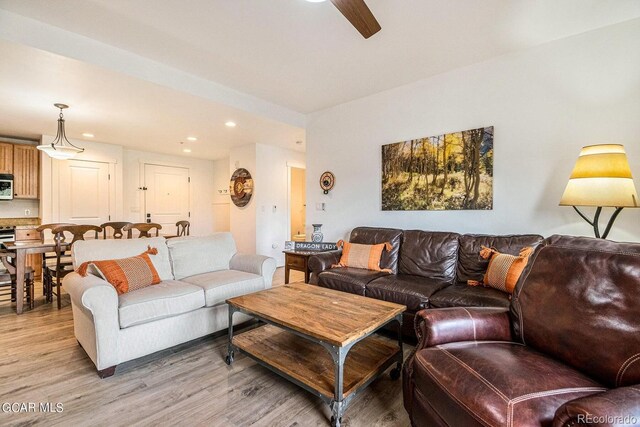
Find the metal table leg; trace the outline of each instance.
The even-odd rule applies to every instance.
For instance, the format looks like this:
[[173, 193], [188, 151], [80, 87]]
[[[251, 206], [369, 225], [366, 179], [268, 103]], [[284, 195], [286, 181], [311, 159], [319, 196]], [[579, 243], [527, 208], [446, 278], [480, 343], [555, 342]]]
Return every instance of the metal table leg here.
[[234, 358], [233, 334], [233, 315], [236, 311], [234, 307], [228, 304], [228, 353], [225, 359], [226, 364], [229, 365], [233, 364]]
[[390, 375], [391, 379], [395, 380], [399, 378], [401, 374], [402, 370], [403, 360], [403, 345], [402, 332], [403, 316], [404, 315], [400, 314], [395, 317], [395, 319], [398, 323], [398, 338], [399, 352], [397, 358], [398, 360], [395, 368], [391, 370]]

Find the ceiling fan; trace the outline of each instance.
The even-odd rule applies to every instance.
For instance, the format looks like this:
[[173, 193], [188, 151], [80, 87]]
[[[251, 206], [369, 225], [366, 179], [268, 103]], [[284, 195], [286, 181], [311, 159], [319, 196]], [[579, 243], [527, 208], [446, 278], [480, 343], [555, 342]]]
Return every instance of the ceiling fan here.
[[[381, 27], [364, 0], [330, 0], [333, 4], [344, 16], [362, 35], [366, 39], [380, 31]], [[316, 2], [323, 1], [325, 0], [308, 0], [306, 1]]]

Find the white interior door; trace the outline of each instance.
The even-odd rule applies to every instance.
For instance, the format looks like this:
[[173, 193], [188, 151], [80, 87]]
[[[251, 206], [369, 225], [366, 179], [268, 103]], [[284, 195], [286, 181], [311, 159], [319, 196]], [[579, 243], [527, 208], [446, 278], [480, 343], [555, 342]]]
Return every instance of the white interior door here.
[[80, 224], [88, 224], [99, 225], [110, 220], [110, 206], [109, 163], [74, 160], [68, 160], [59, 163], [59, 221]]
[[189, 219], [189, 169], [178, 167], [144, 164], [145, 207], [145, 221], [162, 224], [162, 234], [175, 234], [177, 221]]

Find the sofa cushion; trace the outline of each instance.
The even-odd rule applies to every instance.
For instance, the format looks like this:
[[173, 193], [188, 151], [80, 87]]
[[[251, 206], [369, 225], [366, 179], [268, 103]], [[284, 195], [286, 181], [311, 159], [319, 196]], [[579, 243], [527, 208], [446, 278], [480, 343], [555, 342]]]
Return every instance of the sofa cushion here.
[[136, 239], [105, 239], [81, 240], [74, 243], [72, 247], [72, 253], [73, 265], [76, 270], [84, 262], [125, 258], [136, 256], [148, 250], [148, 247], [157, 248], [157, 254], [150, 257], [153, 264], [156, 269], [161, 280], [170, 280], [174, 279], [169, 258], [169, 251], [167, 247], [167, 240], [163, 237], [152, 237], [154, 238]]
[[488, 288], [481, 286], [470, 286], [465, 283], [456, 283], [437, 292], [431, 296], [429, 302], [431, 307], [435, 308], [458, 307], [494, 307], [509, 308], [510, 304], [510, 294], [492, 288]]
[[534, 248], [543, 242], [543, 237], [538, 235], [506, 235], [502, 236], [488, 235], [478, 235], [466, 234], [459, 237], [459, 245], [457, 271], [456, 281], [461, 282], [466, 282], [470, 280], [478, 281], [482, 281], [490, 260], [483, 259], [479, 254], [483, 246], [492, 248], [499, 252], [517, 256], [523, 248], [530, 246]]
[[[445, 414], [450, 425], [468, 425], [463, 422], [471, 415], [484, 425], [509, 426], [551, 425], [557, 408], [567, 401], [604, 391], [602, 386], [578, 371], [520, 344], [511, 342], [485, 342], [479, 341], [446, 344], [421, 350], [416, 353], [414, 364], [414, 382], [436, 413]], [[467, 407], [467, 413], [460, 411]]]
[[360, 295], [365, 295], [365, 286], [374, 279], [388, 275], [389, 273], [381, 271], [375, 271], [363, 269], [351, 268], [333, 268], [320, 273], [318, 281], [318, 285], [324, 287]]
[[205, 293], [205, 301], [207, 308], [225, 303], [226, 299], [258, 291], [265, 289], [264, 280], [262, 276], [246, 272], [235, 270], [222, 270], [218, 271], [200, 274], [182, 279], [183, 281], [197, 286], [203, 289]]
[[402, 230], [385, 228], [369, 227], [357, 227], [352, 230], [349, 241], [352, 243], [373, 245], [388, 242], [392, 245], [391, 251], [383, 251], [379, 264], [381, 269], [389, 269], [395, 274], [398, 270], [398, 258], [403, 234]]
[[453, 282], [455, 278], [456, 265], [458, 250], [458, 233], [434, 232], [415, 230], [404, 231], [403, 242], [400, 252], [399, 274], [403, 274], [427, 277], [439, 281]]
[[366, 285], [365, 296], [405, 305], [409, 311], [417, 311], [429, 307], [429, 299], [435, 292], [448, 286], [447, 282], [440, 280], [435, 280], [421, 276], [399, 275], [392, 275], [376, 279]]
[[119, 321], [121, 329], [189, 312], [204, 307], [205, 303], [203, 288], [190, 284], [172, 280], [167, 280], [156, 285], [119, 295]]
[[173, 272], [176, 280], [195, 275], [215, 271], [229, 269], [229, 264], [231, 259], [236, 252], [236, 245], [231, 233], [224, 233], [215, 233], [209, 236], [199, 237], [183, 237], [170, 239], [166, 242], [169, 250]]
[[638, 315], [640, 304], [640, 243], [618, 243], [595, 238], [560, 236], [552, 236], [534, 255], [513, 295], [512, 314], [515, 318], [514, 327], [521, 338], [528, 345], [586, 373], [609, 387], [620, 387], [640, 383], [640, 339]]

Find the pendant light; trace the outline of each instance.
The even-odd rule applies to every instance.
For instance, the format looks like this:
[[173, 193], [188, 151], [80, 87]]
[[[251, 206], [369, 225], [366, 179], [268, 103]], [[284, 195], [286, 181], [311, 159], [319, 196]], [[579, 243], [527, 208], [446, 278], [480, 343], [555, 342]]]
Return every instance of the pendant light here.
[[80, 148], [72, 144], [67, 138], [65, 132], [65, 127], [63, 115], [63, 110], [69, 107], [65, 104], [57, 103], [53, 105], [60, 110], [58, 122], [57, 134], [54, 140], [51, 144], [45, 144], [37, 146], [37, 149], [44, 152], [54, 159], [62, 160], [66, 160], [74, 157], [75, 155], [83, 152], [85, 148]]

